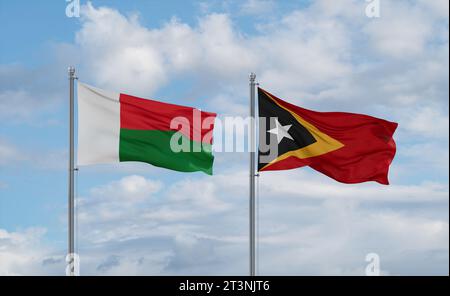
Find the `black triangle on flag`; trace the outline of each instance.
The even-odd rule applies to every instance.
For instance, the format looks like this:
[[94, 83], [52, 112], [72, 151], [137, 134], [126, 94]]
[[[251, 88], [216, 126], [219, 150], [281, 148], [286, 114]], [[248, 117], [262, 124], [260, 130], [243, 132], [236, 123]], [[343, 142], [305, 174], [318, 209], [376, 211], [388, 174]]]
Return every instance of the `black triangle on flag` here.
[[273, 98], [271, 94], [260, 88], [258, 89], [259, 131], [258, 171], [264, 170], [269, 166], [293, 156], [299, 159], [304, 159], [324, 154], [342, 148], [343, 144], [336, 140], [321, 132], [312, 124], [306, 121], [293, 111], [281, 105]]
[[264, 162], [258, 161], [258, 171], [280, 156], [288, 152], [298, 150], [316, 142], [316, 140], [310, 132], [289, 112], [275, 103], [263, 90], [258, 89], [258, 93], [259, 115], [260, 119], [259, 126], [259, 159], [263, 159]]

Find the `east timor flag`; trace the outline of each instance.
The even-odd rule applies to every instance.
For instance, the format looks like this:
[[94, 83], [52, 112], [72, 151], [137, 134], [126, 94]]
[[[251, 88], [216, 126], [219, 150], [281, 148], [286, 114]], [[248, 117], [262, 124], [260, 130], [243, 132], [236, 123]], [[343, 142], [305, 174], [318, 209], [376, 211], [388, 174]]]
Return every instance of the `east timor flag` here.
[[202, 111], [194, 108], [166, 103], [140, 98], [125, 94], [106, 91], [78, 82], [78, 155], [77, 164], [82, 165], [134, 161], [149, 163], [155, 166], [183, 172], [202, 171], [211, 175], [214, 158], [212, 154], [212, 136], [216, 114]]
[[395, 155], [396, 148], [393, 136], [398, 124], [366, 115], [338, 112], [318, 112], [309, 110], [293, 105], [278, 98], [263, 89], [258, 88], [258, 99], [260, 123], [259, 128], [259, 144], [258, 171], [285, 170], [308, 166], [340, 182], [347, 183], [357, 183], [369, 181], [375, 181], [385, 185], [389, 184], [388, 177], [389, 167]]

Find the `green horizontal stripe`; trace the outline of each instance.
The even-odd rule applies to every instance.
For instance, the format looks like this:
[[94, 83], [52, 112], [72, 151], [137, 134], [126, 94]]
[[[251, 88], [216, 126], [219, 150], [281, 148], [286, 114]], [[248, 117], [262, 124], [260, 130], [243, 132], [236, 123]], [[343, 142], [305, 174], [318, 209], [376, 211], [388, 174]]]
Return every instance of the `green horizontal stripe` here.
[[[149, 130], [135, 130], [122, 128], [120, 132], [119, 157], [121, 162], [132, 161], [144, 162], [152, 165], [182, 172], [187, 172], [202, 171], [212, 176], [212, 169], [214, 157], [211, 151], [211, 145], [209, 144], [195, 142], [182, 135], [177, 135], [179, 142], [186, 141], [182, 143], [187, 143], [186, 148], [189, 147], [189, 152], [182, 151], [178, 152], [172, 151], [170, 144], [171, 138], [177, 132], [171, 131]], [[194, 148], [199, 149], [201, 152], [194, 152]]]

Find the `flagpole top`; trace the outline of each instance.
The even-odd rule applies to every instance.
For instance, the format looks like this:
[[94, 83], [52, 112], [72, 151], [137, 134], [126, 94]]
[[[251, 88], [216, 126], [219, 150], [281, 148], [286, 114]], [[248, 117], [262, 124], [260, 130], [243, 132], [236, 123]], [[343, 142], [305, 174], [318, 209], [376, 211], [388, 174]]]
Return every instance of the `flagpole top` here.
[[74, 77], [75, 75], [75, 68], [73, 66], [69, 66], [68, 69], [69, 78], [70, 77]]
[[249, 74], [249, 76], [250, 82], [254, 82], [256, 78], [256, 74], [252, 72], [252, 73]]

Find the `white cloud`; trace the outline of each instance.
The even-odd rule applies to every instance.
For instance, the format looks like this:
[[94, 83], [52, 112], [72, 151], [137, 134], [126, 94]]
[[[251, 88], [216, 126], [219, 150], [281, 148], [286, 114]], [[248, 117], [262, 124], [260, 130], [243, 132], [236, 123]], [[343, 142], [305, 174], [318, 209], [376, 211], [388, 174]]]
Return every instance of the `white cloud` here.
[[[79, 209], [79, 223], [94, 223], [94, 221], [119, 221], [127, 217], [128, 215], [137, 211], [143, 203], [149, 200], [162, 188], [163, 184], [159, 181], [149, 180], [141, 176], [135, 175], [131, 175], [105, 185], [92, 188], [88, 196], [79, 198], [77, 204]], [[109, 234], [105, 232], [105, 237]]]
[[100, 199], [107, 198], [107, 202], [121, 202], [125, 199], [130, 199], [130, 201], [134, 203], [143, 201], [148, 198], [152, 195], [160, 190], [162, 186], [162, 182], [156, 181], [148, 180], [141, 176], [135, 175], [125, 177], [118, 181], [96, 188], [92, 189], [92, 194], [95, 198]]
[[321, 175], [311, 176], [303, 171], [292, 173], [267, 172], [261, 178], [261, 189], [264, 193], [276, 196], [281, 195], [296, 198], [299, 196], [298, 187], [290, 185], [297, 183], [301, 184], [302, 191], [301, 195], [305, 198], [332, 199], [354, 200], [363, 201], [368, 200], [376, 202], [405, 202], [409, 203], [418, 202], [445, 201], [448, 197], [448, 187], [444, 184], [424, 182], [423, 184], [415, 185], [400, 185], [380, 186], [376, 184], [363, 184], [356, 186], [343, 185], [335, 182], [325, 182], [326, 177]]
[[424, 172], [431, 170], [437, 173], [444, 175], [448, 173], [449, 165], [449, 156], [448, 141], [446, 144], [438, 145], [432, 142], [428, 143], [424, 142], [418, 144], [406, 145], [398, 152], [404, 157], [406, 157], [410, 160], [408, 164], [410, 168]]
[[83, 27], [77, 34], [77, 43], [81, 50], [83, 56], [84, 72], [101, 86], [113, 89], [127, 90], [137, 93], [149, 95], [167, 82], [168, 77], [182, 73], [200, 73], [204, 78], [216, 75], [215, 79], [225, 78], [229, 79], [233, 78], [235, 73], [255, 63], [247, 48], [241, 45], [245, 40], [233, 31], [230, 19], [224, 14], [214, 14], [208, 15], [201, 19], [197, 28], [193, 28], [174, 19], [167, 23], [160, 29], [149, 29], [140, 25], [136, 15], [126, 18], [116, 11], [108, 8], [94, 8], [90, 3], [83, 8]]
[[374, 48], [382, 54], [396, 58], [410, 58], [424, 53], [426, 43], [431, 36], [432, 26], [432, 20], [426, 18], [427, 15], [422, 12], [419, 6], [407, 2], [389, 1], [385, 1], [382, 5], [382, 15], [379, 21], [373, 21], [364, 28], [368, 34]]
[[14, 163], [23, 160], [24, 156], [19, 152], [18, 148], [9, 143], [5, 141], [0, 139], [0, 166], [4, 166], [8, 164]]
[[422, 138], [444, 138], [448, 137], [449, 127], [449, 119], [448, 114], [442, 113], [446, 110], [443, 110], [429, 106], [423, 106], [411, 111], [409, 114], [403, 114], [404, 120], [403, 119], [404, 124], [403, 128], [407, 129], [410, 132], [422, 136]]
[[52, 124], [54, 112], [60, 107], [62, 102], [61, 97], [61, 82], [66, 80], [65, 72], [61, 70], [60, 66], [55, 63], [40, 67], [29, 69], [17, 64], [0, 64], [0, 118], [8, 124], [26, 123], [33, 126], [47, 126]]
[[[62, 45], [56, 54], [70, 52], [74, 59], [82, 62], [78, 70], [81, 78], [102, 87], [148, 97], [167, 84], [188, 78], [194, 81], [194, 91], [189, 90], [190, 95], [210, 98], [208, 106], [222, 113], [244, 111], [240, 106], [247, 105], [247, 74], [255, 70], [263, 87], [271, 89], [279, 95], [304, 106], [326, 111], [330, 110], [366, 112], [371, 113], [381, 105], [396, 113], [409, 113], [405, 107], [418, 103], [434, 102], [437, 111], [447, 105], [448, 89], [448, 32], [442, 7], [448, 6], [447, 1], [387, 2], [382, 4], [382, 18], [369, 20], [364, 14], [366, 4], [356, 0], [341, 1], [317, 1], [279, 17], [254, 24], [260, 31], [256, 34], [246, 34], [240, 31], [231, 14], [212, 13], [201, 16], [196, 25], [189, 25], [174, 18], [161, 26], [149, 28], [142, 25], [137, 14], [126, 17], [116, 10], [105, 7], [96, 8], [89, 3], [83, 7], [81, 29], [76, 33], [76, 46]], [[42, 78], [30, 80], [35, 87], [10, 87], [11, 77], [35, 77], [42, 70], [28, 71], [15, 66], [4, 66], [0, 92], [1, 104], [6, 106], [3, 116], [26, 117], [35, 109], [46, 110], [44, 106], [52, 106], [46, 98], [55, 97], [55, 93], [36, 96], [37, 90], [44, 84]], [[250, 0], [240, 5], [251, 7], [270, 7], [271, 1], [258, 1]], [[61, 57], [57, 62], [67, 62], [67, 58]], [[50, 69], [56, 74], [55, 66]], [[442, 116], [449, 118], [446, 111]], [[10, 103], [19, 101], [25, 104]]]
[[[378, 213], [366, 211], [344, 201], [326, 203], [321, 205], [320, 215], [314, 214], [314, 210], [303, 207], [296, 208], [297, 216], [304, 215], [306, 222], [296, 229], [290, 226], [295, 215], [295, 211], [287, 211], [277, 207], [277, 211], [284, 213], [285, 217], [277, 223], [268, 219], [267, 210], [263, 214], [267, 220], [262, 220], [260, 227], [276, 226], [281, 229], [270, 232], [261, 237], [260, 251], [261, 255], [260, 268], [264, 274], [299, 274], [306, 275], [310, 274], [327, 275], [363, 275], [366, 264], [365, 259], [366, 254], [374, 252], [380, 256], [382, 273], [395, 275], [402, 274], [419, 275], [430, 268], [434, 269], [434, 274], [443, 274], [448, 273], [448, 266], [445, 262], [448, 245], [448, 222], [436, 219], [427, 219], [385, 211]], [[432, 253], [440, 253], [439, 257], [433, 259]]]
[[198, 180], [191, 180], [187, 179], [189, 180], [184, 180], [177, 183], [172, 186], [169, 193], [168, 193], [171, 200], [176, 203], [183, 202], [187, 201], [198, 207], [212, 210], [224, 210], [229, 209], [230, 205], [221, 200], [216, 198], [218, 188], [215, 184], [204, 179], [200, 181]]
[[[430, 10], [421, 9], [421, 4], [383, 2], [383, 17], [376, 20], [369, 19], [364, 15], [365, 3], [350, 1], [317, 1], [302, 9], [295, 10], [280, 17], [256, 25], [259, 30], [258, 34], [250, 35], [241, 33], [228, 14], [208, 14], [200, 18], [195, 27], [173, 19], [158, 28], [145, 28], [136, 16], [126, 17], [115, 10], [108, 8], [96, 8], [91, 5], [86, 6], [81, 30], [77, 33], [77, 43], [82, 53], [85, 75], [101, 86], [150, 96], [158, 89], [170, 82], [186, 78], [193, 79], [197, 85], [195, 93], [202, 97], [213, 95], [209, 106], [222, 113], [242, 111], [241, 105], [247, 105], [247, 76], [249, 72], [255, 71], [263, 86], [294, 102], [326, 111], [333, 110], [369, 112], [381, 105], [391, 109], [402, 108], [403, 115], [409, 111], [404, 108], [418, 102], [438, 102], [435, 107], [440, 109], [448, 96], [448, 62], [448, 40], [442, 40], [440, 31], [435, 29], [444, 27]], [[129, 60], [127, 52], [134, 52], [130, 55], [134, 60]], [[260, 1], [249, 3], [259, 5]]]
[[[264, 274], [364, 274], [365, 254], [376, 251], [382, 258], [384, 272], [392, 274], [410, 274], [406, 257], [399, 258], [404, 252], [413, 254], [422, 266], [416, 267], [417, 273], [435, 265], [434, 274], [445, 273], [445, 265], [434, 259], [428, 262], [419, 261], [431, 254], [444, 254], [448, 249], [448, 223], [445, 219], [445, 208], [448, 204], [448, 186], [444, 184], [426, 183], [419, 185], [396, 185], [386, 186], [367, 184], [352, 186], [328, 181], [323, 177], [305, 171], [266, 173], [260, 178], [259, 225], [260, 272]], [[246, 274], [247, 238], [248, 216], [247, 173], [242, 170], [194, 180], [180, 180], [169, 186], [168, 190], [152, 193], [152, 198], [148, 198], [136, 204], [133, 198], [135, 191], [157, 181], [134, 176], [133, 190], [123, 190], [126, 178], [91, 190], [92, 195], [84, 199], [94, 198], [102, 202], [81, 205], [79, 212], [79, 238], [81, 257], [88, 261], [84, 266], [84, 274]], [[109, 202], [110, 193], [118, 191], [122, 197], [120, 202]], [[116, 214], [110, 216], [101, 214], [105, 207]], [[425, 213], [420, 207], [424, 203], [433, 211]], [[86, 212], [93, 216], [89, 220], [81, 219]], [[401, 211], [396, 211], [393, 207], [402, 203]]]
[[426, 0], [419, 0], [419, 5], [420, 3], [421, 8], [429, 9], [433, 14], [433, 16], [440, 18], [443, 20], [447, 19], [448, 22], [449, 12], [449, 1], [443, 0], [428, 1]]
[[[381, 256], [383, 273], [388, 274], [445, 274], [448, 270], [448, 197], [448, 185], [426, 183], [419, 185], [404, 186], [396, 185], [386, 186], [367, 184], [352, 186], [330, 181], [307, 170], [263, 174], [260, 181], [258, 232], [259, 252], [259, 269], [261, 274], [364, 275], [366, 253], [375, 252]], [[245, 275], [247, 271], [248, 241], [248, 178], [245, 170], [233, 170], [228, 173], [186, 181], [182, 179], [174, 182], [167, 191], [159, 181], [137, 176], [130, 176], [92, 188], [79, 204], [78, 210], [77, 251], [81, 256], [81, 274], [129, 275], [174, 274]], [[0, 259], [8, 258], [0, 268], [2, 274], [63, 274], [65, 265], [61, 256], [42, 245], [44, 231], [39, 229], [22, 232], [0, 231]]]
[[[45, 274], [64, 274], [64, 264], [61, 260], [61, 256], [57, 256], [51, 261], [52, 252], [42, 241], [47, 229], [42, 228], [30, 228], [20, 231], [11, 232], [0, 228], [0, 275], [22, 275]], [[58, 267], [60, 268], [58, 272]]]
[[0, 103], [2, 107], [0, 115], [3, 118], [25, 118], [29, 117], [32, 110], [33, 106], [35, 106], [35, 102], [30, 94], [23, 90], [11, 91], [12, 90], [7, 90], [0, 93]]
[[[340, 79], [349, 73], [351, 66], [347, 63], [349, 40], [344, 27], [335, 19], [318, 18], [309, 15], [308, 11], [298, 11], [264, 26], [265, 34], [260, 36], [246, 36], [237, 31], [229, 16], [225, 14], [210, 14], [202, 17], [195, 28], [174, 19], [158, 29], [149, 29], [140, 25], [136, 17], [126, 18], [114, 10], [106, 8], [98, 8], [88, 5], [85, 9], [82, 29], [77, 33], [77, 43], [88, 66], [86, 73], [99, 84], [104, 87], [124, 89], [140, 93], [150, 94], [166, 83], [168, 75], [172, 78], [194, 75], [203, 85], [206, 93], [217, 87], [223, 90], [238, 89], [241, 94], [249, 71], [259, 71], [260, 79], [281, 89], [290, 89], [292, 92], [314, 88]], [[135, 62], [128, 59], [126, 52], [135, 52], [131, 57], [136, 58]], [[145, 58], [139, 58], [144, 54], [149, 56]]]
[[67, 151], [63, 150], [57, 150], [43, 151], [35, 147], [34, 147], [33, 151], [27, 150], [18, 145], [2, 139], [0, 139], [0, 167], [18, 167], [22, 165], [42, 170], [57, 170], [66, 168]]
[[[154, 90], [156, 86], [165, 82], [166, 78], [162, 57], [158, 51], [150, 45], [155, 34], [138, 25], [136, 14], [128, 19], [115, 11], [107, 8], [94, 9], [89, 1], [82, 11], [83, 27], [76, 35], [76, 39], [82, 51], [84, 65], [87, 65], [86, 73], [91, 73], [96, 82], [100, 85], [113, 89], [119, 86], [132, 84], [136, 92]], [[120, 81], [118, 85], [114, 84]]]

